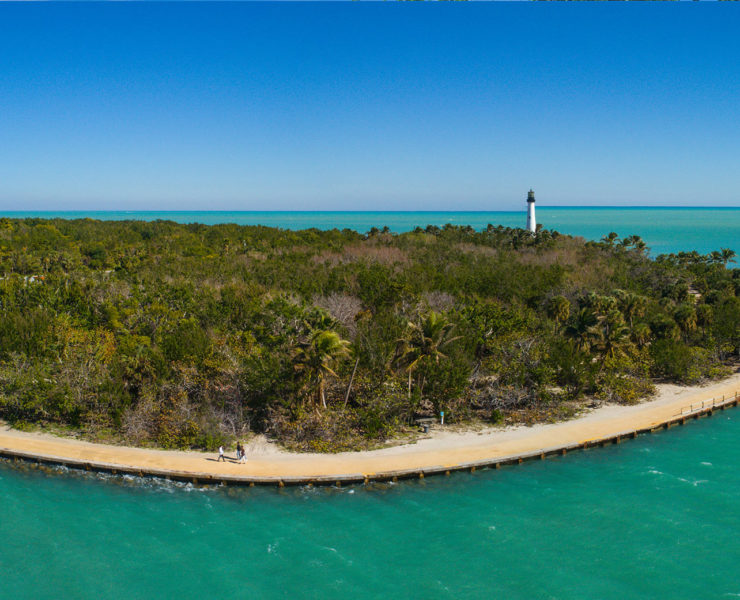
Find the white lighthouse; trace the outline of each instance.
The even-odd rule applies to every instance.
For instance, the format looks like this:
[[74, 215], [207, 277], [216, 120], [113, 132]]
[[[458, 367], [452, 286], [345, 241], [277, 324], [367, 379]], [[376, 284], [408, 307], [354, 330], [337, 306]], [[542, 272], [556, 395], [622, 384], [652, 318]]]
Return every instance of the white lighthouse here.
[[530, 232], [535, 233], [536, 231], [535, 204], [535, 197], [534, 192], [531, 188], [528, 193], [527, 201], [528, 205], [527, 228]]

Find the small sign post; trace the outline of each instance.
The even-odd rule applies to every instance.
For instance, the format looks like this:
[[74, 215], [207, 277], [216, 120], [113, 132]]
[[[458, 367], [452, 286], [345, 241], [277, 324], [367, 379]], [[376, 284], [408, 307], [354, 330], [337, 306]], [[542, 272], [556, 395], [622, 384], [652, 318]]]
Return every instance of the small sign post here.
[[441, 420], [441, 425], [444, 425], [444, 411], [442, 411], [440, 412]]

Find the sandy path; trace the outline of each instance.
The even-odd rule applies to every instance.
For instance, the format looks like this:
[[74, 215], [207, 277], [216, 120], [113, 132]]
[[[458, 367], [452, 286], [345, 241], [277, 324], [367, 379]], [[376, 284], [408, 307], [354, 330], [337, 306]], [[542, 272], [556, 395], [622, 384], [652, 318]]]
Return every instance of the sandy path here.
[[49, 434], [19, 432], [0, 425], [0, 453], [3, 449], [46, 457], [56, 457], [146, 470], [252, 478], [267, 477], [288, 478], [334, 476], [353, 474], [371, 475], [382, 472], [452, 466], [466, 463], [510, 457], [550, 448], [566, 446], [658, 425], [675, 418], [690, 405], [713, 399], [735, 396], [740, 389], [740, 372], [721, 382], [702, 387], [684, 387], [662, 384], [655, 399], [636, 406], [611, 405], [596, 409], [579, 418], [555, 424], [486, 429], [482, 431], [456, 432], [438, 428], [416, 443], [365, 452], [332, 454], [297, 454], [284, 451], [260, 437], [247, 446], [247, 464], [216, 462], [214, 454], [144, 449], [104, 445], [57, 437]]

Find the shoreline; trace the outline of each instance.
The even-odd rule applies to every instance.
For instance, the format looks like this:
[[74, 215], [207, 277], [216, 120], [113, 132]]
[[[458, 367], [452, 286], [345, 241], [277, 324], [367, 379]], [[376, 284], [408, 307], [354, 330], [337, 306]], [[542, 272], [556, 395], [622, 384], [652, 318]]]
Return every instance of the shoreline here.
[[671, 384], [661, 384], [654, 399], [635, 405], [605, 405], [574, 419], [553, 424], [499, 428], [490, 427], [479, 431], [450, 431], [438, 426], [427, 436], [412, 443], [369, 451], [329, 454], [299, 454], [282, 450], [260, 436], [246, 444], [248, 463], [218, 462], [215, 453], [145, 449], [92, 443], [36, 432], [20, 432], [0, 422], [0, 457], [24, 460], [116, 474], [131, 474], [207, 484], [266, 485], [286, 485], [362, 483], [410, 478], [512, 464], [564, 454], [572, 450], [614, 443], [712, 413], [739, 404], [740, 371], [728, 378], [703, 386], [684, 387]]

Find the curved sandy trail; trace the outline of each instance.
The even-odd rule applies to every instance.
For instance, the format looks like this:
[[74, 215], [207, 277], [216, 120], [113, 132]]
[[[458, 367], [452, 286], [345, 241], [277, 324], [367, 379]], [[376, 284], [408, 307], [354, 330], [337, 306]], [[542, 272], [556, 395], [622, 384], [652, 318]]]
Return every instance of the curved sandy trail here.
[[414, 443], [372, 451], [334, 454], [301, 454], [286, 452], [260, 438], [247, 446], [248, 463], [216, 462], [214, 454], [133, 448], [90, 443], [41, 433], [25, 433], [0, 426], [0, 454], [33, 456], [48, 460], [80, 462], [109, 470], [113, 467], [158, 475], [189, 476], [208, 479], [281, 480], [315, 479], [340, 481], [345, 475], [355, 479], [383, 473], [444, 469], [466, 464], [489, 462], [562, 448], [571, 448], [584, 442], [654, 427], [688, 414], [690, 404], [695, 410], [701, 408], [701, 403], [735, 397], [740, 389], [740, 372], [727, 379], [704, 387], [683, 387], [672, 385], [660, 385], [655, 399], [635, 406], [610, 405], [596, 409], [579, 418], [554, 424], [486, 429], [482, 431], [456, 432], [437, 428], [428, 436]]

